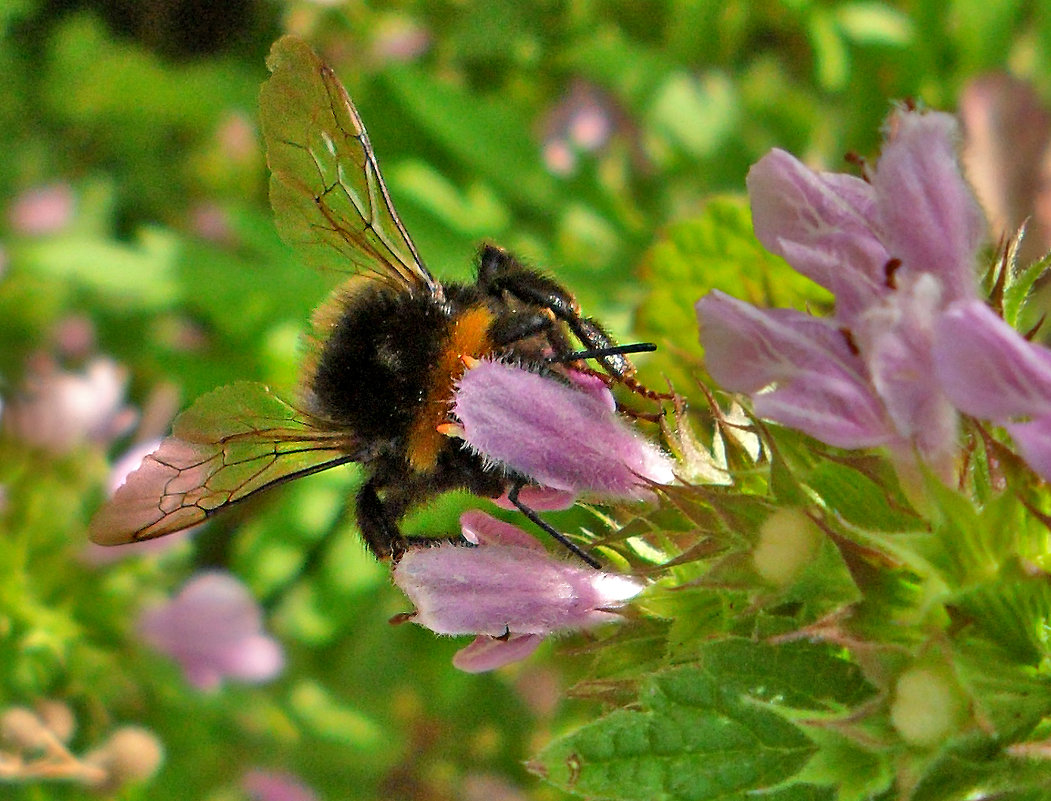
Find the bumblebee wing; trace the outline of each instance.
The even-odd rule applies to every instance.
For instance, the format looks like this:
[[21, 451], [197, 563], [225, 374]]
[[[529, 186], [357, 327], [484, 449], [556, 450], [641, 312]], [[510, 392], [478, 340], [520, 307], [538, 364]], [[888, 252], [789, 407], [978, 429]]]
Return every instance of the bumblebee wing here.
[[270, 196], [279, 232], [284, 240], [321, 268], [366, 274], [400, 288], [439, 292], [438, 284], [424, 266], [413, 243], [393, 206], [364, 126], [343, 85], [331, 70], [302, 39], [287, 35], [275, 43], [266, 62], [272, 74], [263, 85], [260, 99], [262, 128], [271, 173]]
[[344, 433], [324, 431], [314, 426], [310, 417], [293, 408], [261, 384], [242, 382], [215, 390], [201, 398], [175, 421], [172, 434], [133, 472], [90, 522], [89, 536], [97, 544], [117, 545], [155, 538], [196, 525], [219, 511], [278, 484], [355, 460], [354, 444]]

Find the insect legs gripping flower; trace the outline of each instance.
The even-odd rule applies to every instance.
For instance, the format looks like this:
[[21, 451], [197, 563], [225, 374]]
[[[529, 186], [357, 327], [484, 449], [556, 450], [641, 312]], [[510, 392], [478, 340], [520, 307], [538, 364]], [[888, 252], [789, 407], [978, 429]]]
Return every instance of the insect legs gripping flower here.
[[[378, 558], [399, 557], [409, 544], [399, 529], [400, 518], [411, 508], [442, 492], [461, 488], [489, 498], [505, 495], [534, 521], [545, 525], [518, 497], [522, 487], [551, 482], [554, 489], [630, 498], [645, 496], [644, 485], [672, 480], [670, 463], [660, 451], [639, 439], [605, 402], [613, 400], [606, 386], [593, 387], [596, 378], [638, 389], [627, 354], [653, 346], [617, 346], [598, 323], [582, 314], [572, 294], [551, 278], [524, 265], [499, 247], [481, 247], [474, 284], [442, 284], [427, 269], [395, 210], [359, 115], [332, 70], [300, 39], [285, 36], [274, 45], [267, 63], [272, 73], [261, 92], [262, 127], [271, 171], [270, 197], [282, 237], [321, 270], [347, 277], [315, 314], [298, 399], [290, 404], [262, 385], [241, 382], [208, 394], [176, 420], [172, 433], [115, 494], [92, 522], [91, 537], [101, 544], [118, 544], [152, 538], [186, 528], [267, 488], [346, 463], [360, 462], [369, 477], [357, 496], [357, 522], [367, 546]], [[504, 421], [505, 437], [477, 420], [495, 412], [510, 383], [517, 378], [516, 415]], [[586, 469], [566, 469], [574, 457], [562, 435], [571, 431], [577, 444], [589, 440], [608, 450], [605, 457], [592, 447]], [[564, 544], [594, 566], [596, 561], [547, 527]], [[465, 376], [468, 364], [487, 363], [477, 378]], [[532, 450], [514, 446], [522, 440], [536, 443]]]

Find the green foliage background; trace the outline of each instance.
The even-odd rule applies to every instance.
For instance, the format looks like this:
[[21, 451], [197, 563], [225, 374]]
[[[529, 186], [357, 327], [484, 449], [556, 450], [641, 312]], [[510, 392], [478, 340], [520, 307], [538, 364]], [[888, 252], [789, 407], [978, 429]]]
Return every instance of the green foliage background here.
[[[1051, 93], [1051, 10], [1041, 3], [915, 0], [911, 2], [561, 2], [217, 3], [180, 15], [190, 4], [9, 0], [0, 12], [0, 201], [9, 207], [26, 190], [58, 182], [72, 187], [76, 213], [61, 231], [37, 236], [0, 221], [5, 270], [0, 280], [0, 378], [5, 396], [19, 386], [31, 355], [54, 349], [55, 330], [69, 315], [85, 315], [97, 329], [97, 349], [128, 366], [130, 402], [142, 406], [162, 387], [174, 387], [182, 405], [215, 386], [243, 378], [294, 386], [300, 333], [329, 285], [278, 240], [270, 218], [256, 104], [269, 42], [290, 30], [310, 40], [342, 77], [363, 116], [401, 215], [431, 269], [445, 279], [469, 278], [476, 245], [489, 238], [554, 271], [622, 338], [651, 337], [665, 350], [645, 369], [655, 384], [664, 373], [690, 392], [698, 353], [692, 303], [714, 286], [744, 297], [822, 301], [747, 240], [747, 218], [731, 196], [742, 192], [748, 166], [773, 145], [838, 169], [847, 150], [873, 153], [890, 100], [911, 97], [952, 110], [964, 81], [985, 71], [1011, 69]], [[272, 500], [213, 523], [197, 540], [160, 555], [94, 568], [82, 560], [87, 518], [101, 499], [108, 464], [129, 442], [53, 456], [31, 451], [9, 436], [0, 439], [0, 479], [6, 498], [0, 521], [0, 706], [62, 698], [78, 715], [74, 750], [86, 750], [118, 722], [148, 725], [166, 744], [166, 766], [148, 786], [126, 790], [121, 798], [237, 800], [241, 773], [252, 766], [292, 771], [328, 799], [563, 798], [562, 791], [529, 775], [523, 763], [561, 733], [593, 720], [600, 706], [594, 684], [581, 700], [562, 696], [591, 669], [581, 641], [549, 644], [531, 662], [493, 675], [467, 676], [448, 663], [459, 644], [385, 621], [407, 606], [341, 518], [343, 503], [359, 479], [350, 469], [291, 486]], [[137, 644], [133, 629], [138, 610], [207, 566], [229, 566], [254, 589], [288, 652], [288, 670], [273, 684], [202, 694], [187, 686], [175, 667]], [[707, 706], [690, 694], [725, 692], [742, 663], [763, 658], [756, 645], [733, 641], [705, 659], [643, 682], [641, 706], [616, 713], [627, 730], [639, 732], [656, 709], [681, 710], [679, 738], [705, 731]], [[542, 162], [543, 120], [577, 78], [601, 87], [615, 103], [617, 128], [607, 147], [581, 155], [572, 175], [553, 175]], [[827, 694], [797, 701], [796, 709], [836, 709], [865, 697], [864, 681], [827, 653], [804, 649], [786, 669], [827, 677]], [[639, 636], [601, 658], [610, 701], [624, 700], [617, 682], [665, 659]], [[448, 532], [469, 499], [453, 496], [412, 517], [411, 531]], [[756, 707], [729, 699], [719, 710], [756, 732], [787, 725]], [[801, 738], [791, 747], [774, 737], [771, 772], [803, 764], [813, 747]], [[0, 792], [17, 799], [86, 798], [79, 788], [33, 784]], [[579, 737], [550, 746], [546, 763], [568, 765], [566, 747], [601, 756], [604, 744]], [[599, 527], [592, 512], [577, 509], [552, 518], [565, 531]], [[605, 777], [655, 799], [642, 762], [635, 772]], [[391, 56], [392, 44], [416, 31], [428, 46], [406, 60]], [[882, 789], [881, 768], [843, 746], [859, 775]], [[225, 220], [220, 237], [201, 236], [199, 221], [206, 211]], [[716, 602], [700, 590], [685, 606], [693, 616]], [[700, 622], [683, 617], [673, 634], [688, 643]], [[611, 788], [586, 776], [581, 792], [606, 796]], [[576, 777], [549, 775], [561, 787]]]

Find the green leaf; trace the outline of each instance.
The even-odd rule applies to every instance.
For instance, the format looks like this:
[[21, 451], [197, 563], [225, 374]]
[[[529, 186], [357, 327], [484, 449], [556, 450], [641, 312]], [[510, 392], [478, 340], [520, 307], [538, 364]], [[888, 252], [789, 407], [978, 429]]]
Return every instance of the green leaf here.
[[867, 475], [850, 466], [826, 460], [819, 463], [806, 478], [806, 484], [819, 494], [829, 510], [856, 525], [870, 529], [886, 531], [898, 531], [914, 529], [922, 525], [922, 520], [908, 509], [905, 501], [896, 490], [881, 485]]
[[438, 81], [414, 68], [406, 66], [388, 73], [385, 84], [391, 99], [401, 102], [401, 109], [392, 112], [407, 125], [412, 118], [445, 149], [463, 163], [472, 175], [486, 179], [520, 204], [546, 215], [558, 204], [558, 191], [553, 178], [541, 168], [536, 144], [529, 134], [530, 123], [513, 104], [485, 100], [449, 83]]
[[644, 801], [724, 799], [748, 790], [773, 787], [799, 770], [814, 750], [811, 742], [794, 726], [773, 713], [743, 701], [719, 685], [707, 671], [698, 667], [686, 667], [653, 676], [644, 686], [641, 695], [642, 711], [618, 710], [552, 743], [542, 752], [534, 769], [567, 791], [606, 798]]
[[1007, 269], [1003, 293], [1003, 315], [1006, 322], [1013, 327], [1019, 328], [1029, 295], [1036, 281], [1046, 274], [1051, 266], [1051, 255], [1047, 255], [1021, 269]]
[[[815, 750], [808, 737], [774, 710], [775, 706], [815, 712], [843, 710], [870, 696], [872, 692], [855, 665], [840, 658], [831, 647], [796, 641], [775, 646], [734, 638], [706, 644], [698, 652], [697, 663], [652, 675], [644, 682], [640, 695], [641, 711], [620, 709], [552, 743], [537, 759], [533, 767], [555, 785], [579, 794], [621, 799], [726, 799], [742, 797], [748, 791], [778, 787], [797, 772]], [[822, 793], [808, 789], [780, 788], [787, 798], [822, 798]]]
[[71, 235], [23, 242], [12, 247], [12, 257], [29, 268], [59, 280], [75, 282], [97, 293], [110, 302], [129, 308], [152, 310], [168, 308], [180, 300], [181, 290], [174, 278], [174, 267], [179, 255], [180, 241], [176, 234], [161, 228], [143, 228], [133, 244], [126, 244], [94, 237]]
[[982, 735], [975, 735], [940, 754], [928, 767], [910, 796], [910, 801], [956, 801], [969, 798], [1008, 799], [1015, 801], [1047, 799], [1047, 787], [1051, 784], [1051, 765], [1045, 760], [1011, 758], [1004, 753], [1001, 743]]
[[904, 47], [910, 44], [914, 35], [913, 25], [910, 19], [905, 13], [881, 3], [869, 2], [856, 2], [842, 5], [836, 9], [835, 15], [838, 26], [851, 40], [860, 44], [880, 44]]
[[856, 741], [845, 736], [832, 727], [808, 727], [808, 736], [821, 747], [796, 778], [834, 790], [837, 801], [868, 801], [889, 788], [894, 780], [894, 769], [889, 752], [880, 753], [862, 747]]

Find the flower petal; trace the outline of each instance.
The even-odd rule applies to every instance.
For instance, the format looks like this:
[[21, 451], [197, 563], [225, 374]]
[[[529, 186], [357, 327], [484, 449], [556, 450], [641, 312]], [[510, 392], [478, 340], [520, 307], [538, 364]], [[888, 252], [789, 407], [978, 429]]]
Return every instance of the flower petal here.
[[838, 318], [846, 322], [885, 291], [885, 269], [889, 256], [874, 227], [877, 220], [875, 194], [872, 187], [862, 179], [843, 174], [814, 172], [785, 151], [774, 149], [751, 168], [747, 181], [756, 235], [768, 250], [785, 258], [795, 269], [831, 291], [836, 297]]
[[611, 411], [605, 399], [594, 392], [575, 389], [554, 378], [501, 362], [483, 361], [465, 372], [457, 390], [453, 411], [464, 429], [466, 442], [473, 450], [544, 486], [555, 489], [634, 499], [646, 498], [650, 494], [645, 482], [672, 483], [674, 476], [670, 459]]
[[454, 667], [469, 673], [487, 672], [526, 658], [534, 652], [543, 640], [543, 636], [532, 634], [516, 635], [503, 639], [486, 636], [478, 636], [467, 646], [457, 651], [452, 660]]
[[938, 320], [934, 335], [934, 363], [938, 378], [948, 396], [957, 408], [970, 415], [999, 422], [1022, 416], [1043, 417], [1051, 414], [1051, 350], [1027, 341], [982, 302], [976, 300], [952, 305]]
[[858, 448], [887, 443], [894, 436], [879, 400], [866, 379], [860, 359], [851, 350], [842, 332], [830, 321], [814, 318], [792, 310], [757, 308], [719, 292], [712, 292], [696, 304], [707, 367], [713, 378], [726, 389], [753, 394], [756, 414], [797, 429], [837, 447]]
[[1004, 424], [1005, 428], [1012, 437], [1021, 456], [1032, 469], [1046, 480], [1051, 481], [1051, 416], [1046, 416], [1030, 422]]
[[957, 156], [958, 129], [955, 118], [947, 113], [899, 111], [888, 120], [888, 136], [872, 180], [876, 195], [884, 241], [891, 256], [901, 259], [903, 271], [915, 274], [925, 272], [933, 273], [945, 287], [945, 303], [975, 297], [975, 261], [978, 248], [986, 234], [984, 217], [970, 188], [963, 176]]
[[933, 328], [941, 303], [941, 285], [933, 275], [923, 274], [916, 280], [905, 283], [887, 297], [883, 304], [872, 308], [862, 316], [855, 334], [873, 383], [898, 433], [920, 451], [926, 461], [943, 472], [950, 469], [957, 442], [958, 416], [936, 377], [932, 350]]

